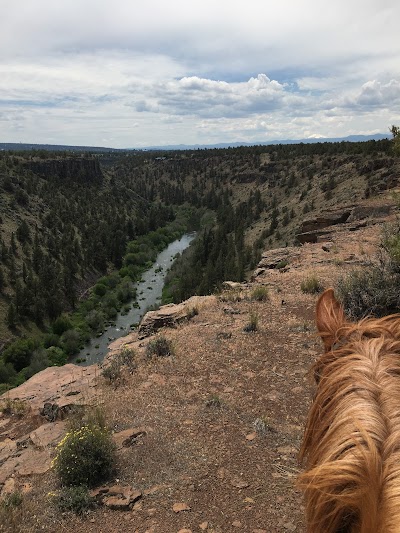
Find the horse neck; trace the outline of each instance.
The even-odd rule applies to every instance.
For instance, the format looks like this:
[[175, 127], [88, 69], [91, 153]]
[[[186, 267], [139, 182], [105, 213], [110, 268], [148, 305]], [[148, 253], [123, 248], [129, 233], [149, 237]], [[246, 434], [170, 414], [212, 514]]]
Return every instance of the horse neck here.
[[[310, 411], [302, 452], [307, 461], [308, 470], [300, 481], [305, 489], [310, 522], [309, 533], [400, 533], [400, 349], [383, 337], [369, 338], [338, 352], [337, 357], [326, 353], [317, 364], [323, 370], [314, 403]], [[324, 514], [333, 518], [325, 520]]]

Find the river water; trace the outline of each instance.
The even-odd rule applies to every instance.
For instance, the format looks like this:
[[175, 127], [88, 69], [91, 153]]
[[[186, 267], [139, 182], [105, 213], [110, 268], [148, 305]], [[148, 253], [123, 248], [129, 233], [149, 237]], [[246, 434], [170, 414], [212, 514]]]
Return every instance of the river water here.
[[166, 275], [168, 270], [172, 264], [176, 255], [186, 249], [195, 237], [194, 233], [184, 234], [180, 239], [173, 242], [157, 256], [156, 260], [152, 267], [143, 274], [141, 281], [135, 284], [137, 291], [137, 302], [139, 307], [132, 307], [126, 316], [119, 313], [115, 320], [115, 326], [108, 327], [101, 336], [93, 338], [80, 353], [73, 357], [71, 362], [76, 363], [76, 359], [85, 359], [85, 361], [78, 364], [85, 366], [97, 363], [101, 363], [108, 351], [108, 345], [114, 340], [127, 334], [131, 331], [131, 325], [139, 323], [142, 317], [149, 307], [160, 304]]

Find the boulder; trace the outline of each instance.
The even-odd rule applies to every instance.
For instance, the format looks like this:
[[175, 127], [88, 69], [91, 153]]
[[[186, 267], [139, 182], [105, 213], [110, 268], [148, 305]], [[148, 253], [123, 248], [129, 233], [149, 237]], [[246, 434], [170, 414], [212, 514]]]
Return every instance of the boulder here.
[[33, 414], [37, 414], [41, 412], [50, 421], [52, 421], [69, 411], [73, 405], [85, 405], [91, 401], [91, 391], [95, 386], [99, 372], [98, 365], [83, 367], [71, 364], [67, 364], [61, 367], [49, 367], [31, 377], [31, 378], [21, 385], [3, 394], [0, 398], [27, 402], [31, 409]]
[[139, 339], [142, 339], [153, 334], [162, 328], [167, 327], [174, 328], [179, 324], [193, 317], [193, 309], [197, 307], [198, 303], [201, 299], [201, 297], [193, 297], [179, 304], [169, 304], [162, 306], [157, 310], [146, 313], [139, 326], [138, 333]]
[[257, 270], [264, 269], [274, 269], [285, 263], [289, 262], [294, 258], [299, 256], [299, 249], [295, 247], [285, 247], [283, 248], [279, 248], [266, 251], [263, 253], [260, 261], [257, 267]]
[[246, 288], [246, 284], [240, 283], [241, 282], [228, 281], [224, 281], [222, 284], [223, 289], [228, 290], [243, 290]]
[[390, 215], [393, 211], [394, 206], [389, 204], [384, 204], [386, 205], [376, 206], [361, 205], [353, 208], [347, 222], [352, 222], [360, 220], [367, 218], [382, 218]]
[[299, 234], [311, 232], [325, 228], [333, 225], [340, 224], [346, 222], [352, 212], [352, 208], [346, 208], [333, 212], [328, 212], [324, 214], [308, 219], [304, 220], [299, 230]]
[[114, 485], [112, 486], [104, 486], [90, 491], [90, 495], [97, 500], [98, 503], [104, 505], [113, 510], [129, 510], [135, 502], [142, 497], [142, 492], [133, 488], [133, 487], [125, 485]]
[[32, 432], [31, 432], [29, 436], [31, 441], [37, 448], [43, 448], [49, 446], [55, 446], [62, 438], [65, 432], [65, 422], [59, 422], [51, 423], [44, 424]]
[[129, 447], [135, 444], [138, 438], [146, 436], [148, 430], [145, 428], [130, 428], [114, 434], [113, 439], [118, 449], [125, 447]]
[[44, 450], [40, 451], [29, 448], [19, 457], [19, 463], [16, 470], [17, 473], [22, 476], [27, 476], [37, 474], [42, 474], [50, 470], [52, 461], [50, 455], [50, 450]]
[[309, 243], [315, 243], [328, 240], [333, 230], [327, 229], [319, 229], [321, 230], [316, 230], [304, 233], [296, 234], [296, 239], [300, 244]]
[[15, 492], [16, 485], [15, 480], [14, 478], [10, 478], [6, 480], [1, 491], [1, 496], [4, 497], [4, 496], [12, 494], [14, 492]]

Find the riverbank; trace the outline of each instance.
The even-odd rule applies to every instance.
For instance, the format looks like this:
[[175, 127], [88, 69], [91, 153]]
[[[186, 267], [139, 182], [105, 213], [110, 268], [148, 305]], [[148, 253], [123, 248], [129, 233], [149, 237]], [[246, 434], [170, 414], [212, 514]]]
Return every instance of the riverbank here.
[[148, 309], [160, 305], [165, 278], [177, 254], [181, 254], [188, 247], [195, 237], [195, 233], [188, 233], [168, 245], [166, 249], [159, 253], [151, 268], [150, 268], [143, 273], [139, 282], [135, 283], [134, 290], [136, 296], [133, 306], [131, 301], [125, 308], [130, 305], [129, 311], [124, 313], [118, 313], [114, 320], [113, 324], [109, 326], [100, 334], [89, 342], [77, 355], [72, 358], [72, 363], [79, 364], [86, 366], [96, 363], [101, 363], [107, 353], [109, 343], [125, 335], [133, 329], [140, 321]]
[[[131, 310], [132, 300], [136, 298], [135, 283], [139, 282], [145, 271], [151, 268], [159, 253], [171, 243], [181, 238], [187, 229], [188, 221], [193, 218], [193, 209], [188, 208], [179, 212], [175, 220], [167, 225], [128, 242], [125, 255], [121, 260], [122, 265], [120, 269], [100, 278], [91, 289], [87, 298], [78, 304], [74, 312], [61, 314], [51, 325], [43, 327], [44, 332], [31, 338], [18, 339], [5, 348], [0, 359], [0, 393], [18, 386], [38, 372], [49, 366], [62, 366], [83, 350], [92, 339], [102, 335], [106, 328], [112, 326], [119, 313], [126, 314]], [[140, 309], [140, 302], [135, 305]], [[81, 355], [81, 360], [86, 357]], [[95, 347], [99, 343], [93, 343]]]

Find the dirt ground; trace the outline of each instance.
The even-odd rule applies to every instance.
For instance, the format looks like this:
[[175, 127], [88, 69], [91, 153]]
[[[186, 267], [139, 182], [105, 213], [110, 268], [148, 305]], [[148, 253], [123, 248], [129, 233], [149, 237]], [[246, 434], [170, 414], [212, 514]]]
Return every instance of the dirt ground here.
[[[132, 446], [123, 449], [118, 456], [117, 479], [142, 491], [143, 498], [129, 511], [113, 511], [100, 507], [82, 518], [70, 514], [61, 514], [50, 505], [48, 494], [58, 487], [53, 473], [31, 479], [33, 488], [25, 497], [22, 505], [0, 530], [4, 531], [91, 532], [184, 533], [205, 531], [216, 533], [236, 532], [265, 533], [305, 532], [301, 493], [296, 489], [296, 477], [300, 469], [297, 458], [308, 408], [312, 397], [312, 384], [309, 374], [310, 366], [321, 351], [321, 342], [316, 336], [313, 316], [317, 295], [304, 294], [300, 288], [301, 282], [313, 273], [325, 288], [333, 286], [338, 276], [353, 268], [366, 263], [375, 250], [381, 231], [380, 225], [369, 224], [351, 233], [344, 227], [327, 236], [329, 252], [323, 249], [324, 243], [303, 245], [284, 271], [267, 270], [243, 288], [240, 301], [235, 301], [235, 292], [227, 292], [199, 300], [198, 315], [177, 329], [164, 329], [163, 334], [174, 343], [173, 357], [147, 359], [139, 349], [137, 356], [138, 364], [135, 373], [125, 375], [122, 382], [115, 386], [99, 381], [96, 400], [103, 405], [114, 432], [131, 427], [145, 427], [147, 433]], [[269, 299], [261, 302], [252, 300], [252, 291], [258, 284], [268, 288]], [[251, 312], [259, 317], [257, 331], [248, 333], [244, 331]], [[173, 505], [184, 502], [186, 509], [175, 513]]]

